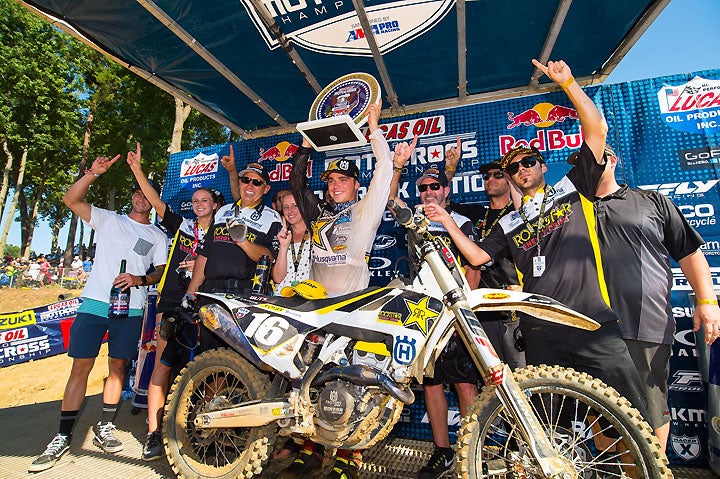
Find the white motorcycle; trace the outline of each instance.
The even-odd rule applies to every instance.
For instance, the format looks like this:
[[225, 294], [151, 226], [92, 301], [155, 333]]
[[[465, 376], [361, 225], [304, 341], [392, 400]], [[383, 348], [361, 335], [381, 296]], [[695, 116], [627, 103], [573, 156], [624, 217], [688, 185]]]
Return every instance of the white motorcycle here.
[[414, 402], [410, 383], [433, 373], [435, 361], [455, 331], [466, 345], [486, 384], [463, 421], [458, 435], [456, 474], [462, 478], [672, 478], [665, 455], [648, 425], [626, 399], [597, 379], [562, 367], [538, 366], [512, 371], [500, 361], [474, 312], [488, 311], [518, 311], [553, 322], [594, 330], [599, 324], [549, 298], [535, 294], [491, 289], [471, 290], [447, 246], [427, 233], [427, 218], [390, 202], [389, 206], [399, 224], [406, 227], [420, 265], [412, 285], [395, 279], [387, 287], [371, 288], [337, 298], [309, 301], [299, 297], [237, 296], [199, 293], [200, 308], [195, 317], [228, 345], [199, 354], [175, 380], [165, 409], [164, 428], [166, 453], [173, 470], [181, 478], [248, 478], [260, 473], [278, 435], [312, 440], [330, 448], [367, 449], [387, 436], [400, 417], [404, 405]]

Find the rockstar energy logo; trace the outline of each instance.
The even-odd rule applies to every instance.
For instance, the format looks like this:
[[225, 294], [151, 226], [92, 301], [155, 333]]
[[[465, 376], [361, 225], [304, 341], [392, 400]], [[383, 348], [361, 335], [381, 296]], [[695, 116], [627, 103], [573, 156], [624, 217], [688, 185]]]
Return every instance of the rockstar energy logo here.
[[513, 236], [513, 241], [517, 247], [522, 248], [526, 251], [537, 246], [537, 229], [541, 229], [540, 238], [541, 239], [567, 222], [572, 212], [572, 208], [570, 203], [563, 203], [556, 206], [544, 214], [540, 224], [533, 224], [532, 229], [526, 226], [525, 228]]

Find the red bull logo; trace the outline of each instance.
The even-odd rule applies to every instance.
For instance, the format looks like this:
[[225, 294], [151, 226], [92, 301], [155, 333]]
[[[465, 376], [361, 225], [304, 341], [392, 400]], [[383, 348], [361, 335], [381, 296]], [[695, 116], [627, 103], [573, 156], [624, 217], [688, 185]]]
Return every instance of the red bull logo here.
[[210, 173], [216, 173], [218, 170], [218, 157], [217, 152], [211, 155], [207, 155], [200, 153], [191, 159], [187, 159], [182, 162], [180, 176], [181, 178]]
[[286, 141], [282, 141], [276, 145], [271, 147], [266, 150], [262, 148], [259, 149], [259, 157], [257, 162], [272, 160], [279, 162], [283, 162], [288, 160], [295, 154], [299, 147], [299, 146]]
[[547, 127], [551, 126], [556, 122], [564, 122], [566, 118], [575, 119], [579, 119], [575, 109], [559, 105], [554, 105], [550, 103], [539, 103], [533, 107], [515, 115], [512, 111], [507, 113], [510, 124], [508, 124], [507, 129], [512, 129], [519, 126], [526, 126]]

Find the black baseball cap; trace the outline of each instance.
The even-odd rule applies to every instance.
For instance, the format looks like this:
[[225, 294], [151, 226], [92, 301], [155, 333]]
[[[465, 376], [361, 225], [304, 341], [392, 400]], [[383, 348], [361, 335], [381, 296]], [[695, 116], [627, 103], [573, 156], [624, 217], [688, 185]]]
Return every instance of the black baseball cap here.
[[543, 163], [545, 162], [544, 158], [537, 148], [533, 147], [517, 146], [504, 154], [500, 161], [503, 170], [512, 162], [512, 160], [521, 155], [530, 156], [534, 155], [538, 157], [539, 161]]
[[241, 178], [246, 173], [251, 172], [255, 173], [261, 177], [265, 183], [269, 185], [270, 181], [270, 177], [268, 171], [260, 163], [254, 162], [248, 164], [245, 168], [238, 173]]
[[497, 159], [482, 165], [480, 165], [479, 169], [479, 173], [482, 174], [486, 173], [491, 170], [496, 170], [494, 169], [502, 170], [501, 159]]
[[[148, 179], [148, 181], [153, 188], [158, 194], [159, 196], [161, 193], [161, 186], [159, 183], [152, 179]], [[136, 180], [133, 184], [132, 191], [133, 193], [138, 190], [141, 190], [139, 183]]]
[[333, 160], [328, 166], [326, 170], [320, 175], [321, 181], [327, 181], [331, 173], [338, 173], [358, 180], [359, 176], [359, 170], [355, 162], [343, 158], [341, 159]]
[[422, 175], [416, 180], [416, 186], [419, 186], [424, 179], [429, 178], [434, 179], [440, 183], [444, 187], [448, 186], [448, 182], [447, 177], [444, 172], [440, 172], [437, 168], [431, 167], [424, 171]]

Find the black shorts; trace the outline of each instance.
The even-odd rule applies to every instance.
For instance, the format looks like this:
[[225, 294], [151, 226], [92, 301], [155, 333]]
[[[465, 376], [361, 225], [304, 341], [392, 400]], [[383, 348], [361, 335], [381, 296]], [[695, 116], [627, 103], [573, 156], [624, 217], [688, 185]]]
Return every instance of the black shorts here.
[[435, 363], [435, 368], [434, 377], [424, 377], [423, 384], [428, 385], [467, 383], [476, 384], [480, 381], [480, 375], [466, 347], [456, 333], [451, 338], [440, 356]]
[[201, 324], [191, 323], [185, 323], [178, 326], [175, 336], [167, 341], [167, 344], [162, 354], [160, 361], [167, 366], [178, 372], [189, 362], [202, 352], [220, 347], [226, 346], [226, 344]]

